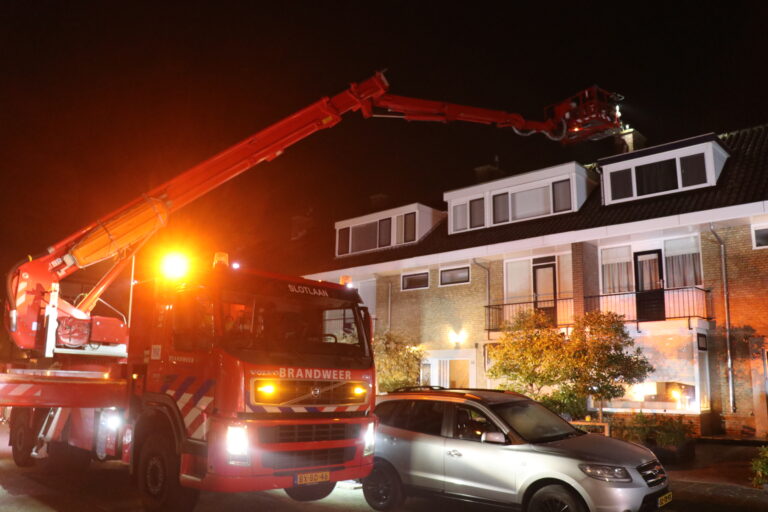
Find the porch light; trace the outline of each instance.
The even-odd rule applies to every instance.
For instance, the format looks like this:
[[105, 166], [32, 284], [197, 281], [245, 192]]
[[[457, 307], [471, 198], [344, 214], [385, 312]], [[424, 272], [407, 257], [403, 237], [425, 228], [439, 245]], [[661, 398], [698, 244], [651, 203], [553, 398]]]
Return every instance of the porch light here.
[[459, 349], [461, 345], [465, 342], [468, 336], [466, 331], [463, 329], [457, 333], [452, 329], [449, 332], [449, 341], [453, 344], [455, 349]]

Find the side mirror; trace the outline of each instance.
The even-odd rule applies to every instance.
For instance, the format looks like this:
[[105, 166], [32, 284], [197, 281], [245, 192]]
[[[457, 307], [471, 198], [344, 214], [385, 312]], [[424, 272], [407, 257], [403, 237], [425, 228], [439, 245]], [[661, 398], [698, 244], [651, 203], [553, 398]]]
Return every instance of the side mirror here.
[[506, 444], [507, 440], [506, 436], [500, 432], [484, 432], [481, 436], [481, 442], [486, 443], [502, 444]]

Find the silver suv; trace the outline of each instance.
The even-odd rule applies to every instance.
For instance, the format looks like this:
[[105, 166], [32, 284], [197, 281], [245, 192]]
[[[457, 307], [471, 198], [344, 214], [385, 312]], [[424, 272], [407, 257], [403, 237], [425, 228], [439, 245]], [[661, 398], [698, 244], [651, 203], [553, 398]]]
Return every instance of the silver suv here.
[[652, 452], [638, 445], [578, 430], [539, 403], [519, 394], [493, 390], [410, 388], [379, 397], [376, 413], [380, 421], [376, 437], [374, 470], [362, 483], [367, 503], [376, 510], [389, 510], [400, 505], [410, 492], [427, 491], [464, 499], [518, 506], [527, 512], [638, 512], [655, 511], [671, 501], [665, 471]]

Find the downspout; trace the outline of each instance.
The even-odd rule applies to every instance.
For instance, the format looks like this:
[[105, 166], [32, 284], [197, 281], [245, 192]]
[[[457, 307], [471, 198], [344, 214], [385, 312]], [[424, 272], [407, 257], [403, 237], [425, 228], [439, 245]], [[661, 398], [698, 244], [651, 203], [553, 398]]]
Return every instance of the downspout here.
[[[488, 327], [489, 321], [490, 309], [487, 308], [490, 306], [491, 299], [490, 286], [491, 288], [490, 275], [490, 268], [484, 266], [479, 263], [477, 259], [473, 259], [473, 263], [482, 269], [485, 270], [486, 274], [486, 327]], [[490, 331], [486, 328], [487, 334], [487, 339], [490, 340]]]
[[720, 236], [715, 232], [713, 224], [711, 222], [709, 227], [710, 231], [716, 239], [720, 247], [720, 255], [722, 272], [723, 290], [725, 317], [726, 341], [727, 357], [727, 369], [730, 405], [732, 414], [736, 412], [733, 366], [731, 348], [731, 329], [730, 316], [729, 293], [727, 270], [727, 263], [725, 245]]
[[392, 314], [391, 316], [392, 298], [392, 284], [390, 281], [388, 284], [388, 297], [387, 320], [387, 330], [391, 332], [391, 322]]

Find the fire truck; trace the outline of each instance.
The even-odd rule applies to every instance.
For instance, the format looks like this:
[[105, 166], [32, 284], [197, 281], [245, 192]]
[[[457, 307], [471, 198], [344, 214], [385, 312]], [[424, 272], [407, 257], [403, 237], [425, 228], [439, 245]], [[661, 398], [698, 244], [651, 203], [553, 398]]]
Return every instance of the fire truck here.
[[[325, 498], [339, 481], [362, 478], [370, 472], [373, 461], [375, 379], [370, 315], [355, 290], [345, 286], [234, 269], [221, 254], [215, 262], [175, 280], [155, 279], [131, 286], [130, 315], [99, 315], [94, 310], [106, 290], [175, 211], [254, 166], [278, 157], [286, 148], [320, 130], [334, 127], [347, 113], [358, 111], [365, 117], [396, 117], [411, 121], [464, 121], [511, 129], [522, 135], [538, 133], [567, 144], [609, 136], [621, 131], [616, 95], [593, 87], [547, 109], [546, 121], [530, 121], [514, 113], [392, 95], [382, 72], [333, 96], [324, 98], [245, 139], [49, 247], [46, 253], [20, 261], [6, 276], [5, 324], [17, 355], [0, 368], [0, 407], [10, 407], [10, 445], [17, 466], [44, 464], [52, 468], [83, 469], [92, 460], [120, 460], [129, 466], [146, 510], [192, 510], [200, 490], [232, 492], [283, 488], [295, 500], [306, 501]], [[68, 276], [98, 263], [109, 267], [95, 285], [75, 300], [67, 300], [60, 285]]]

